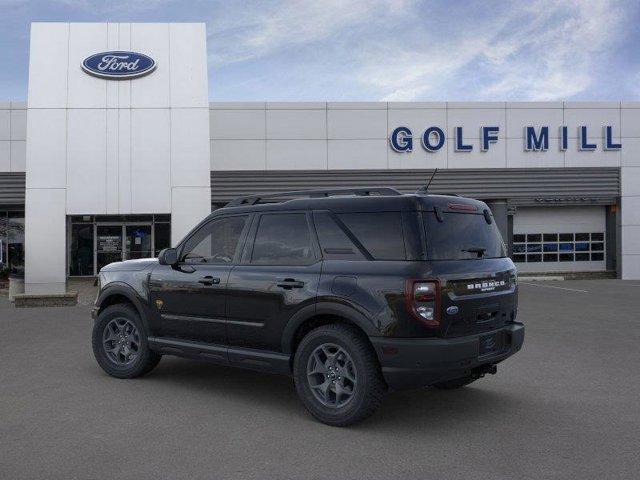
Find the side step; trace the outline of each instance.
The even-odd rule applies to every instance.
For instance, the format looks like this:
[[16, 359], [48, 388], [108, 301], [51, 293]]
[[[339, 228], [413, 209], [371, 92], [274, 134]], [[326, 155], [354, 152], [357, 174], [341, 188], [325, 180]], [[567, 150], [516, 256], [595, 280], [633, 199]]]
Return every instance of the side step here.
[[291, 375], [290, 362], [290, 355], [276, 352], [221, 345], [187, 341], [175, 339], [155, 337], [148, 337], [149, 344], [152, 349], [161, 353], [210, 362], [222, 365], [227, 365], [254, 370], [287, 375]]

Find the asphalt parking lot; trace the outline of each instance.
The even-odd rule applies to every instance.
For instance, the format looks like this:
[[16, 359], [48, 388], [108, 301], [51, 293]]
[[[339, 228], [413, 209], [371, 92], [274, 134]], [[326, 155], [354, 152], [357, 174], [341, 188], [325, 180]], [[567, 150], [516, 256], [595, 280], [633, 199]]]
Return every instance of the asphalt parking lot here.
[[570, 478], [583, 479], [638, 478], [640, 439], [640, 282], [609, 280], [521, 283], [519, 318], [528, 325], [524, 350], [500, 366], [497, 373], [459, 391], [423, 390], [390, 394], [379, 412], [367, 422], [348, 429], [331, 428], [313, 421], [298, 401], [290, 379], [166, 357], [148, 377], [135, 380], [116, 380], [103, 373], [94, 361], [90, 346], [89, 306], [49, 309], [13, 309], [5, 297], [0, 297], [0, 478], [15, 479], [32, 478], [217, 479], [354, 478], [523, 479]]

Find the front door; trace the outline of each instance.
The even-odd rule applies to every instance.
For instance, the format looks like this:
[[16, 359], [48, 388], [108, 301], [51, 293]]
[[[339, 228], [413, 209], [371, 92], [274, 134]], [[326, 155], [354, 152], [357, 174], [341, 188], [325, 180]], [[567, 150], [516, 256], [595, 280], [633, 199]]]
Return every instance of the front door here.
[[101, 268], [111, 263], [123, 261], [123, 233], [121, 225], [96, 225], [96, 272], [99, 272]]
[[249, 215], [238, 215], [214, 219], [200, 228], [189, 238], [185, 241], [179, 252], [180, 260], [177, 266], [158, 266], [152, 272], [149, 286], [152, 306], [155, 310], [153, 330], [156, 335], [166, 338], [171, 338], [216, 344], [227, 344], [227, 338], [225, 322], [226, 291], [229, 274], [239, 255], [240, 244], [248, 224]]
[[281, 213], [263, 214], [254, 221], [241, 264], [232, 269], [229, 279], [227, 301], [227, 329], [230, 346], [280, 351], [282, 331], [290, 318], [299, 310], [315, 301], [321, 269], [319, 249], [312, 233], [309, 213], [297, 213]]

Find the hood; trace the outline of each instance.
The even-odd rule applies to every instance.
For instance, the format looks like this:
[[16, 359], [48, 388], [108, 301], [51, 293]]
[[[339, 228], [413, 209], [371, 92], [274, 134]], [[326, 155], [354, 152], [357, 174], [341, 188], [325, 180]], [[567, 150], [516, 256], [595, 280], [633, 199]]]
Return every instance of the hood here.
[[141, 271], [147, 268], [158, 264], [158, 258], [144, 258], [142, 259], [138, 259], [112, 263], [105, 266], [99, 271], [103, 272], [124, 271]]

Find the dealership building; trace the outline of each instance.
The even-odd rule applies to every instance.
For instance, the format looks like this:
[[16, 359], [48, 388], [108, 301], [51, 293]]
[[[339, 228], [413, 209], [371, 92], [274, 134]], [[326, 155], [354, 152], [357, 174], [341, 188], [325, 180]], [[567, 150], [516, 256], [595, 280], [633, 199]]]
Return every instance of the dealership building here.
[[27, 294], [64, 293], [68, 277], [94, 275], [105, 264], [123, 259], [156, 256], [159, 250], [174, 244], [207, 214], [239, 195], [315, 188], [390, 186], [409, 193], [429, 184], [429, 192], [467, 195], [487, 201], [493, 211], [511, 255], [520, 272], [599, 272], [627, 279], [640, 279], [640, 102], [210, 102], [205, 24], [163, 23], [35, 23], [31, 25], [28, 101], [0, 101], [0, 237], [3, 263], [13, 272], [24, 272]]

